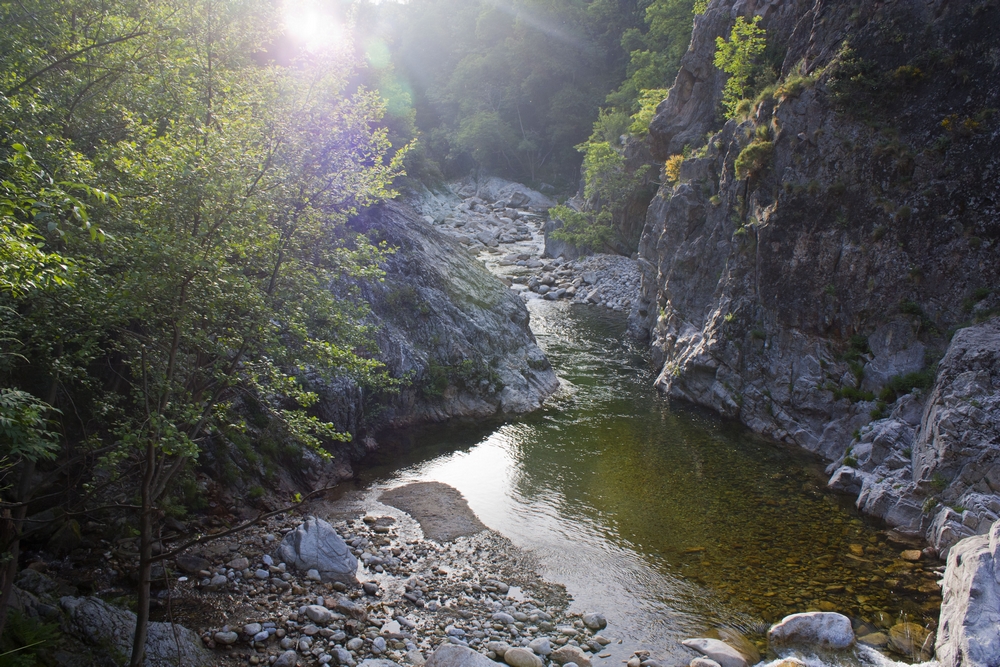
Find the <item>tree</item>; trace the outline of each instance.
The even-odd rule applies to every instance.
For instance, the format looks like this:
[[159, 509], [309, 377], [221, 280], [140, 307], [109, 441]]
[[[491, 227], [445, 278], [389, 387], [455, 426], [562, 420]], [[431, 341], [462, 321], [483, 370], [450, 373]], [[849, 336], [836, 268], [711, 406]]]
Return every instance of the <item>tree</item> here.
[[[388, 196], [407, 150], [391, 150], [380, 96], [351, 82], [351, 56], [341, 53], [308, 54], [280, 66], [260, 57], [279, 23], [272, 2], [203, 0], [176, 6], [157, 1], [61, 5], [35, 0], [2, 8], [12, 28], [2, 36], [0, 127], [5, 128], [0, 196], [0, 255], [11, 260], [0, 271], [15, 361], [0, 368], [5, 389], [0, 400], [0, 445], [20, 455], [19, 479], [32, 479], [30, 452], [55, 453], [38, 422], [63, 396], [86, 408], [80, 422], [59, 424], [68, 448], [58, 452], [63, 463], [75, 447], [100, 460], [78, 504], [136, 508], [140, 557], [136, 632], [130, 664], [143, 663], [154, 530], [174, 482], [211, 442], [240, 427], [239, 405], [252, 401], [288, 440], [324, 453], [324, 444], [350, 437], [310, 412], [316, 400], [300, 377], [350, 376], [366, 387], [383, 387], [393, 384], [375, 359], [357, 281], [380, 279], [378, 263], [386, 251], [344, 226], [349, 215]], [[30, 396], [27, 385], [44, 386], [45, 403]], [[9, 506], [24, 515], [28, 503], [15, 494]], [[66, 233], [70, 224], [90, 230], [90, 234]], [[16, 549], [13, 556], [5, 585], [16, 571]]]
[[766, 47], [766, 31], [758, 26], [761, 16], [755, 16], [751, 22], [747, 22], [743, 17], [737, 17], [728, 41], [719, 36], [716, 41], [717, 48], [714, 61], [716, 67], [729, 74], [723, 93], [723, 104], [726, 110], [726, 118], [733, 118], [736, 114], [739, 103], [745, 97], [750, 81], [756, 70], [759, 56], [763, 53]]

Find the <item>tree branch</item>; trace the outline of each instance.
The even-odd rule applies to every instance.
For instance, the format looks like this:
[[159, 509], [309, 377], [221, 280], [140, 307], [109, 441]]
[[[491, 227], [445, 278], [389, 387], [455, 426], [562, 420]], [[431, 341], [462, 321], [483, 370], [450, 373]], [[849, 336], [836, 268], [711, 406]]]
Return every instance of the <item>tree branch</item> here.
[[134, 38], [149, 34], [149, 31], [141, 31], [136, 33], [107, 40], [93, 44], [66, 55], [47, 66], [30, 75], [23, 81], [7, 91], [4, 95], [8, 96], [12, 95], [34, 80], [51, 70], [91, 50], [130, 40]]
[[316, 496], [331, 490], [336, 486], [329, 486], [314, 491], [304, 496], [297, 502], [283, 508], [260, 514], [254, 518], [227, 530], [193, 539], [169, 551], [153, 557], [150, 562], [154, 563], [172, 558], [193, 546], [210, 542], [242, 531], [266, 519], [298, 508]]

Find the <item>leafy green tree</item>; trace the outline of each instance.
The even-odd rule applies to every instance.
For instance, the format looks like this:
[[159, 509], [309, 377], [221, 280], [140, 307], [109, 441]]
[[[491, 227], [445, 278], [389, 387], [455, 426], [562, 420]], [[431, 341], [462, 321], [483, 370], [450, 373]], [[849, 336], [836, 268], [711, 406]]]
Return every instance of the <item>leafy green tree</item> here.
[[646, 6], [644, 14], [645, 29], [634, 27], [623, 32], [621, 40], [622, 48], [629, 53], [629, 62], [625, 79], [617, 89], [607, 97], [607, 103], [626, 110], [630, 113], [635, 111], [644, 90], [666, 89], [671, 86], [679, 68], [681, 58], [688, 48], [693, 26], [693, 0], [654, 0]]
[[733, 118], [736, 114], [739, 103], [746, 96], [750, 82], [759, 64], [759, 59], [766, 49], [766, 31], [758, 26], [761, 16], [756, 16], [749, 23], [742, 17], [737, 17], [728, 40], [718, 37], [716, 41], [717, 48], [714, 60], [715, 66], [729, 75], [723, 93], [723, 104], [726, 110], [726, 118]]
[[[5, 385], [47, 384], [48, 405], [75, 392], [74, 407], [90, 407], [83, 424], [62, 423], [63, 432], [89, 442], [89, 457], [100, 456], [100, 483], [90, 486], [81, 502], [101, 499], [136, 504], [140, 556], [136, 635], [130, 664], [142, 664], [148, 615], [153, 529], [174, 480], [198, 457], [208, 442], [239, 423], [239, 403], [253, 400], [288, 440], [321, 451], [323, 444], [348, 437], [310, 411], [317, 398], [299, 378], [349, 376], [371, 388], [392, 385], [380, 364], [370, 358], [371, 335], [362, 324], [367, 309], [357, 297], [359, 280], [379, 280], [378, 263], [386, 250], [347, 230], [345, 220], [357, 210], [389, 196], [407, 150], [391, 146], [381, 97], [350, 80], [352, 64], [344, 55], [313, 53], [280, 65], [259, 59], [279, 23], [272, 3], [198, 1], [175, 6], [160, 1], [58, 4], [35, 0], [2, 7], [4, 23], [17, 26], [0, 37], [2, 52], [0, 124], [5, 130], [0, 197], [0, 254], [19, 264], [2, 272], [12, 347], [20, 360], [1, 369]], [[30, 423], [46, 404], [28, 401], [20, 386], [4, 394], [8, 424]], [[90, 229], [91, 234], [67, 233], [71, 226]]]

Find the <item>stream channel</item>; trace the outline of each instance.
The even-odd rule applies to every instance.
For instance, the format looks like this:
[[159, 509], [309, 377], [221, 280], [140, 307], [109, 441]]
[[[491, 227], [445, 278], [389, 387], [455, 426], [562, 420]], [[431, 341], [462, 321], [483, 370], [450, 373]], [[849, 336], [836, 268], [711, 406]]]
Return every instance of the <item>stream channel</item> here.
[[533, 330], [561, 379], [562, 387], [539, 412], [498, 424], [454, 424], [397, 434], [362, 464], [357, 482], [371, 500], [385, 489], [416, 481], [440, 481], [459, 489], [482, 522], [538, 557], [542, 577], [565, 586], [573, 599], [571, 610], [604, 612], [610, 622], [606, 635], [624, 640], [604, 666], [626, 660], [632, 651], [643, 647], [670, 664], [686, 664], [692, 655], [677, 643], [684, 638], [702, 636], [721, 624], [733, 625], [759, 641], [769, 624], [791, 613], [810, 610], [837, 611], [866, 622], [857, 634], [880, 633], [905, 620], [925, 625], [936, 619], [940, 602], [935, 563], [911, 562], [901, 559], [903, 547], [857, 513], [849, 500], [826, 491], [822, 462], [799, 449], [765, 441], [739, 425], [658, 395], [642, 346], [627, 337], [623, 315], [600, 308], [534, 299], [528, 303]]

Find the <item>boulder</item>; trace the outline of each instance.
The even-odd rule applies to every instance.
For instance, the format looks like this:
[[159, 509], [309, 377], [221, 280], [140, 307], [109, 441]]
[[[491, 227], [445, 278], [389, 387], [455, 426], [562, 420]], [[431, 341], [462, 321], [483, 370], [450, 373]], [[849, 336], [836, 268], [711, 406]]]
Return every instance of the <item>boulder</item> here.
[[506, 651], [503, 659], [511, 667], [543, 667], [543, 662], [535, 653], [528, 649], [520, 647], [515, 647]]
[[722, 667], [749, 667], [746, 659], [735, 649], [718, 639], [706, 638], [695, 638], [682, 641], [682, 645], [698, 652], [717, 663]]
[[[96, 597], [62, 597], [59, 602], [69, 618], [63, 630], [89, 644], [100, 647], [104, 651], [113, 651], [122, 656], [130, 656], [137, 617], [133, 612], [115, 607]], [[213, 657], [204, 647], [199, 636], [192, 631], [179, 625], [160, 622], [149, 623], [145, 652], [144, 667], [173, 667], [178, 664], [194, 667], [207, 667], [214, 663]]]
[[590, 613], [585, 613], [582, 618], [584, 625], [589, 629], [593, 631], [598, 631], [605, 628], [607, 625], [607, 621], [603, 614], [592, 612]]
[[930, 633], [927, 629], [917, 623], [909, 622], [897, 623], [890, 628], [888, 635], [889, 643], [897, 652], [916, 659], [921, 656], [922, 648], [927, 640]]
[[368, 658], [359, 663], [358, 667], [400, 667], [400, 665], [392, 660], [384, 659]]
[[855, 635], [849, 618], [841, 614], [833, 612], [808, 612], [795, 614], [786, 617], [780, 622], [771, 627], [768, 633], [768, 642], [771, 647], [798, 646], [826, 649], [846, 649], [855, 643]]
[[276, 660], [272, 663], [272, 667], [295, 667], [298, 659], [298, 654], [293, 650], [286, 650], [278, 656]]
[[941, 667], [980, 667], [995, 666], [1000, 655], [1000, 591], [998, 559], [1000, 555], [1000, 520], [991, 527], [988, 535], [970, 537], [962, 540], [952, 547], [948, 556], [946, 572], [942, 584], [942, 603], [935, 652]]
[[333, 618], [333, 612], [323, 606], [317, 605], [308, 605], [300, 608], [300, 614], [307, 616], [310, 620], [319, 625], [327, 625]]
[[551, 641], [546, 637], [538, 637], [528, 643], [527, 648], [536, 654], [544, 658], [552, 652]]
[[578, 646], [566, 645], [552, 652], [549, 656], [551, 662], [558, 665], [565, 665], [571, 663], [578, 665], [578, 667], [591, 667], [591, 662], [588, 656]]
[[175, 563], [179, 570], [187, 574], [197, 574], [201, 571], [211, 569], [211, 562], [205, 558], [196, 554], [183, 553], [176, 556]]
[[358, 563], [348, 546], [329, 523], [315, 517], [308, 517], [305, 522], [287, 534], [278, 547], [275, 556], [277, 560], [304, 573], [312, 569], [316, 569], [324, 582], [338, 581], [350, 584], [357, 583], [356, 574]]
[[425, 667], [495, 667], [499, 664], [472, 649], [454, 644], [446, 643], [438, 647], [426, 661]]

